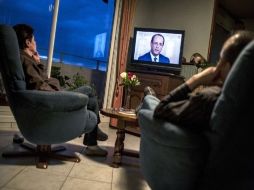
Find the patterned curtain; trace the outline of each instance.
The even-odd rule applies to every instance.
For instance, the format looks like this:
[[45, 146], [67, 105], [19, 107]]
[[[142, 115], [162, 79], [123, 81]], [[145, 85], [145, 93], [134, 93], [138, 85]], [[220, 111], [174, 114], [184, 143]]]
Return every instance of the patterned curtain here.
[[[123, 87], [119, 85], [121, 81], [120, 77], [120, 73], [126, 70], [126, 66], [128, 53], [128, 49], [131, 32], [131, 31], [133, 27], [132, 23], [136, 5], [136, 0], [122, 0], [122, 14], [121, 18], [120, 31], [119, 33], [120, 37], [118, 47], [118, 52], [117, 63], [118, 61], [116, 72], [116, 80], [113, 98], [112, 107], [115, 108], [120, 108], [122, 104], [123, 91]], [[110, 123], [113, 127], [117, 125], [117, 120], [112, 118]]]

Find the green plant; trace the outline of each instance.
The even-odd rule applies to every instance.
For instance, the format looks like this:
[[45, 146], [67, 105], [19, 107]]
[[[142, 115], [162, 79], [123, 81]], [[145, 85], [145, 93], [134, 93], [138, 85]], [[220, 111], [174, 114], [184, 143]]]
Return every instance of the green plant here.
[[75, 73], [77, 74], [74, 74], [71, 80], [66, 83], [69, 87], [68, 91], [69, 90], [73, 90], [82, 86], [86, 85], [88, 83], [84, 76], [79, 74], [80, 73]]
[[[86, 76], [82, 75], [79, 73], [78, 72], [71, 77], [70, 77], [66, 75], [61, 75], [61, 67], [56, 66], [52, 66], [51, 71], [51, 76], [58, 79], [61, 86], [62, 87], [66, 89], [71, 91], [80, 87], [88, 84], [88, 82], [85, 77]], [[94, 85], [95, 84], [91, 84], [92, 89], [94, 90], [96, 89]]]
[[67, 83], [65, 82], [67, 81], [71, 78], [65, 75], [63, 75], [65, 76], [61, 75], [61, 67], [56, 66], [52, 66], [51, 71], [51, 77], [55, 78], [59, 80], [60, 86], [66, 88]]

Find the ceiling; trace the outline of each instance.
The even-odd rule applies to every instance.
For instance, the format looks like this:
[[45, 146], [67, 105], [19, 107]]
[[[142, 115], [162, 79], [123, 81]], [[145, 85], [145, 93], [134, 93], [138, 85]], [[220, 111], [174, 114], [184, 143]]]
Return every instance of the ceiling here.
[[219, 5], [220, 5], [229, 13], [234, 17], [240, 19], [254, 19], [254, 0], [218, 0]]

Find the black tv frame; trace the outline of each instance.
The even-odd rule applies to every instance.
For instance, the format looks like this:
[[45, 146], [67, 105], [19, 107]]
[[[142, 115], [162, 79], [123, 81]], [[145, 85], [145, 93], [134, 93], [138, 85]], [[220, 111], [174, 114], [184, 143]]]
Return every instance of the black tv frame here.
[[[128, 70], [133, 71], [157, 73], [170, 73], [179, 75], [181, 71], [183, 48], [184, 44], [185, 31], [183, 30], [169, 29], [149, 28], [145, 28], [135, 27], [134, 30], [134, 36], [131, 40], [130, 47], [130, 56], [129, 63], [127, 67]], [[179, 34], [182, 36], [179, 49], [179, 53], [178, 64], [172, 63], [167, 64], [163, 63], [156, 63], [149, 61], [142, 61], [135, 59], [134, 60], [135, 49], [137, 41], [137, 34], [139, 31], [144, 32], [160, 33], [173, 34]]]

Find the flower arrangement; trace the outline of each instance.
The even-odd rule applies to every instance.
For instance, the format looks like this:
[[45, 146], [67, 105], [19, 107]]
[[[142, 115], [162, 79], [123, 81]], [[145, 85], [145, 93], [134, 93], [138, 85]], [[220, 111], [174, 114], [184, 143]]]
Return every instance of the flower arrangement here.
[[140, 85], [140, 83], [137, 77], [134, 73], [130, 72], [122, 72], [120, 75], [120, 76], [122, 79], [122, 83], [119, 85], [122, 85], [126, 87], [132, 87]]

